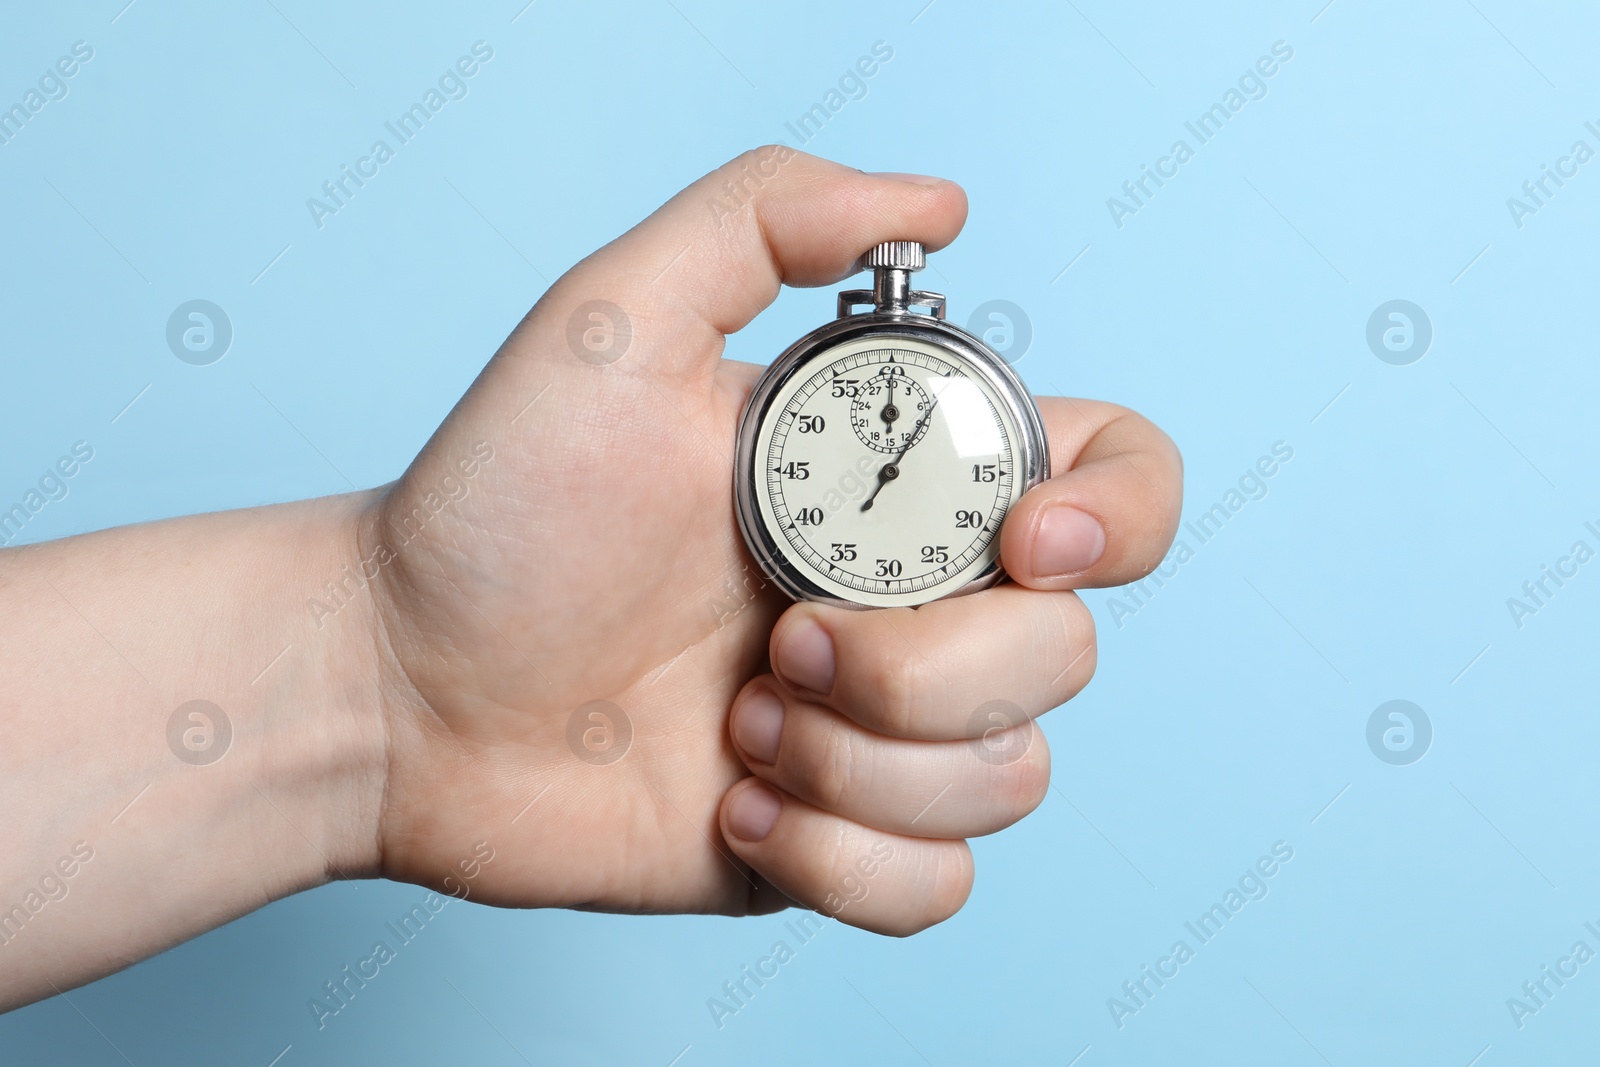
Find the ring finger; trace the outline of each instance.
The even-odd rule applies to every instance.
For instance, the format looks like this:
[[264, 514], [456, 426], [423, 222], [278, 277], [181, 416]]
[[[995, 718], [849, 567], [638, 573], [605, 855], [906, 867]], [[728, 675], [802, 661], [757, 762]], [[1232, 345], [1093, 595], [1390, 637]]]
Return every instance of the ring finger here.
[[978, 712], [985, 722], [984, 734], [968, 740], [925, 741], [883, 736], [863, 728], [838, 713], [791, 694], [769, 675], [749, 683], [734, 705], [730, 732], [744, 762], [756, 776], [819, 808], [883, 830], [918, 837], [962, 838], [993, 833], [1021, 819], [1041, 802], [1048, 788], [1050, 762], [1046, 740], [1031, 719], [1001, 700]]

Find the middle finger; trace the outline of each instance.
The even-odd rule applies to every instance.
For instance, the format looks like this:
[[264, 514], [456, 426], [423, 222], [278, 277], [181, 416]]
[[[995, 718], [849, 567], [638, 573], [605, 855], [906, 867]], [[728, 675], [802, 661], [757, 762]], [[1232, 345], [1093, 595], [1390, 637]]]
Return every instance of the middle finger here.
[[1095, 666], [1094, 626], [1088, 610], [1073, 593], [1033, 591], [1008, 583], [972, 594], [933, 602], [914, 609], [853, 610], [815, 603], [799, 603], [787, 610], [774, 629], [769, 653], [775, 674], [796, 694], [830, 707], [875, 733], [921, 740], [950, 740], [979, 737], [993, 729], [996, 702], [1007, 703], [1030, 719], [1070, 699], [1089, 681]]

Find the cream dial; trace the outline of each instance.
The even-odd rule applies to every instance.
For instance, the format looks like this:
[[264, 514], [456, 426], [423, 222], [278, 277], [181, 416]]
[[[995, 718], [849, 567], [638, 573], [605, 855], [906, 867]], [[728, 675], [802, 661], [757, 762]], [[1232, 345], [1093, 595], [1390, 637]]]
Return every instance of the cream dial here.
[[919, 339], [878, 334], [833, 346], [784, 383], [773, 397], [756, 435], [756, 494], [760, 517], [787, 560], [826, 594], [869, 606], [909, 606], [937, 599], [965, 585], [996, 562], [1000, 524], [1025, 487], [1017, 469], [1022, 429], [1012, 423], [988, 379], [957, 353]]

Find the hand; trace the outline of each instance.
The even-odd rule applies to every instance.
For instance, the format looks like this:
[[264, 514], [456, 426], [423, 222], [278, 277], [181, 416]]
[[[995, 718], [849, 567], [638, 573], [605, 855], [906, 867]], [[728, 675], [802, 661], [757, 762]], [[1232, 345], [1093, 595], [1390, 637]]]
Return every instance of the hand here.
[[[782, 148], [748, 154], [691, 186], [633, 230], [576, 266], [534, 306], [404, 476], [361, 519], [361, 556], [385, 559], [373, 588], [389, 759], [378, 837], [381, 873], [446, 890], [480, 840], [496, 855], [470, 881], [471, 898], [495, 904], [648, 912], [762, 913], [798, 902], [867, 929], [904, 934], [949, 917], [967, 898], [974, 872], [964, 837], [998, 831], [1038, 805], [1048, 785], [1048, 748], [1028, 720], [997, 734], [979, 709], [1003, 699], [1031, 718], [1074, 696], [1095, 669], [1093, 623], [1072, 589], [1139, 578], [1160, 561], [1178, 522], [1181, 463], [1170, 441], [1137, 414], [1090, 401], [1042, 400], [1057, 477], [1024, 496], [1002, 529], [1003, 562], [1016, 582], [916, 610], [852, 611], [784, 601], [753, 569], [733, 520], [731, 465], [738, 416], [760, 367], [721, 358], [726, 340], [776, 298], [780, 285], [821, 286], [843, 278], [866, 249], [892, 238], [945, 247], [964, 223], [965, 196], [954, 183], [872, 176]], [[631, 743], [612, 763], [568, 739], [574, 714], [603, 749], [607, 733], [592, 701], [610, 702], [611, 746], [631, 727]], [[571, 342], [593, 326], [607, 362]], [[730, 207], [727, 188], [746, 190], [742, 206]]]

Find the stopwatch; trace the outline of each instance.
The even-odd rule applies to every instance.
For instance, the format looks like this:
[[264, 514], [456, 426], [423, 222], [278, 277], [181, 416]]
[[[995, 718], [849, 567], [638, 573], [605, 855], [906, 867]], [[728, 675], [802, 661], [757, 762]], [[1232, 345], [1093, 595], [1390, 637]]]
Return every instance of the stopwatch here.
[[1013, 369], [979, 338], [947, 321], [945, 296], [911, 288], [911, 274], [925, 267], [925, 250], [920, 243], [893, 240], [867, 251], [862, 264], [874, 271], [874, 288], [839, 292], [836, 319], [804, 335], [774, 360], [754, 386], [740, 419], [734, 486], [739, 525], [749, 549], [763, 573], [790, 597], [861, 608], [917, 605], [990, 586], [1002, 579], [999, 532], [1007, 512], [1028, 489], [1049, 477], [1045, 428], [1032, 397]]

